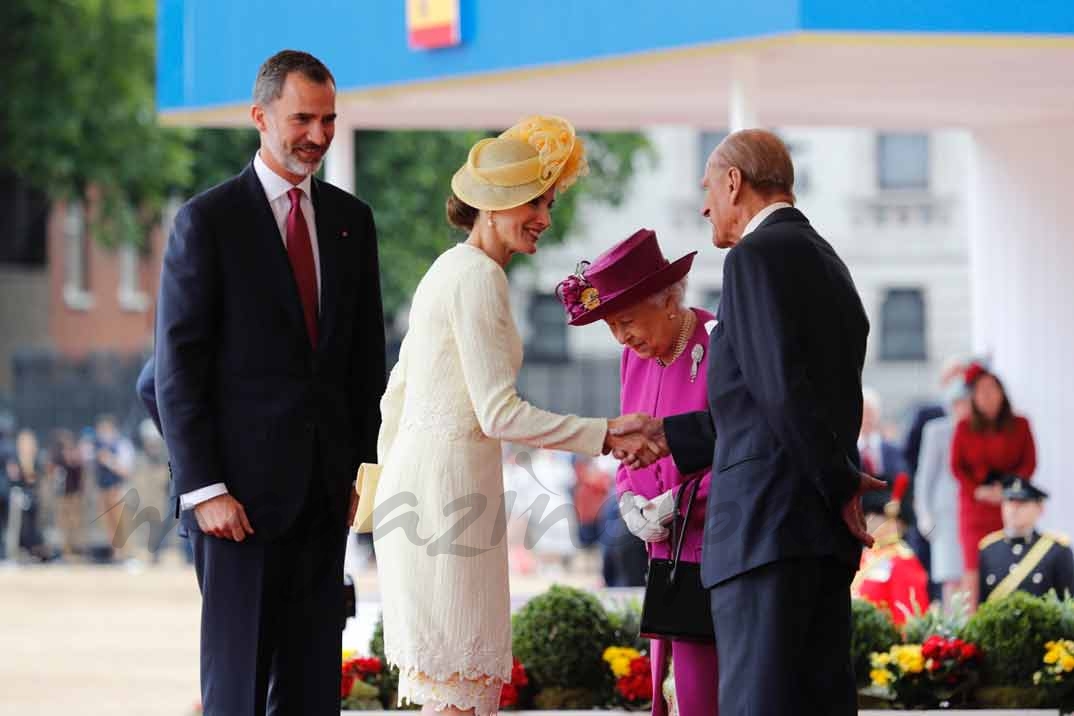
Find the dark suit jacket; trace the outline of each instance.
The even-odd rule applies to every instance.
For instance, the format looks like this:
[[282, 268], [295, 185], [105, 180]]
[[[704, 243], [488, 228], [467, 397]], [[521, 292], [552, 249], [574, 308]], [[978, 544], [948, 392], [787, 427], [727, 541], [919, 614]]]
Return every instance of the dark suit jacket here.
[[[170, 457], [176, 496], [222, 481], [244, 506], [258, 538], [278, 535], [293, 521], [303, 503], [311, 479], [324, 479], [328, 495], [343, 505], [360, 461], [375, 462], [380, 400], [386, 381], [384, 329], [380, 293], [376, 232], [370, 207], [346, 192], [314, 178], [312, 186], [321, 274], [319, 342], [314, 350], [307, 335], [297, 288], [282, 238], [252, 163], [238, 176], [190, 200], [179, 210], [164, 257], [156, 326], [155, 396]], [[194, 521], [184, 514], [186, 526], [194, 529]]]
[[706, 588], [768, 563], [790, 558], [834, 556], [856, 570], [861, 549], [841, 519], [840, 510], [858, 486], [856, 441], [863, 413], [861, 376], [869, 324], [847, 267], [796, 208], [779, 209], [728, 253], [725, 263], [722, 299], [709, 353], [708, 384], [709, 411], [666, 418], [665, 428], [672, 455], [683, 474], [713, 466], [712, 490], [707, 507], [702, 572]]
[[155, 361], [152, 355], [141, 370], [136, 382], [136, 391], [143, 405], [160, 433], [163, 434], [158, 407], [156, 402], [155, 383]]

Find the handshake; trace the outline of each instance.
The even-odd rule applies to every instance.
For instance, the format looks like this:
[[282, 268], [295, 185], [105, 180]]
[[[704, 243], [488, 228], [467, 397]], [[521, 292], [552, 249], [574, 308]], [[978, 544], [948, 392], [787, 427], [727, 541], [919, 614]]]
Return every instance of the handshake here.
[[630, 469], [636, 469], [649, 466], [657, 460], [670, 454], [664, 431], [663, 420], [643, 413], [633, 413], [609, 420], [604, 449], [605, 454], [610, 452]]

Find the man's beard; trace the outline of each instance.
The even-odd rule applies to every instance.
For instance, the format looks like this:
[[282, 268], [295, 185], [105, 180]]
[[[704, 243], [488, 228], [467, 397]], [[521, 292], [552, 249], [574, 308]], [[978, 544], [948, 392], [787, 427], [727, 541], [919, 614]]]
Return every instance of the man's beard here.
[[314, 163], [305, 162], [299, 159], [293, 152], [298, 147], [291, 147], [289, 151], [280, 141], [274, 148], [277, 156], [279, 160], [285, 169], [293, 174], [303, 176], [311, 175], [319, 170], [324, 160], [324, 155]]

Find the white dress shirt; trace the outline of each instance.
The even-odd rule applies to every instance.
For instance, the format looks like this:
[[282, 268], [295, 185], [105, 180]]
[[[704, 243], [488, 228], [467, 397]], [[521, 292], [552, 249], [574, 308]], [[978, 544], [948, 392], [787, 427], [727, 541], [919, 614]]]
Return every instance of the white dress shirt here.
[[763, 221], [776, 211], [783, 208], [792, 208], [792, 204], [783, 201], [779, 201], [768, 205], [762, 209], [749, 221], [742, 234], [743, 238], [757, 229]]
[[[288, 193], [295, 186], [268, 167], [258, 152], [253, 160], [254, 170], [263, 188], [273, 214], [283, 242], [286, 249], [286, 224], [291, 205]], [[315, 215], [311, 197], [312, 175], [308, 175], [297, 186], [302, 192], [300, 207], [307, 225], [312, 248], [316, 275], [318, 302], [319, 308], [321, 303], [321, 272]], [[183, 510], [188, 510], [205, 501], [228, 492], [226, 483], [220, 482], [180, 495], [180, 505]]]

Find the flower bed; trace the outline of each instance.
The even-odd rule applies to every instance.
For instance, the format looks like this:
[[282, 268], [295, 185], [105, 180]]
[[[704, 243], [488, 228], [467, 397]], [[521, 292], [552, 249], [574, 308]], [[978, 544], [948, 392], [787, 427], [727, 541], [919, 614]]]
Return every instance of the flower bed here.
[[[956, 714], [1054, 714], [1074, 708], [1074, 600], [1018, 594], [985, 604], [971, 618], [963, 607], [944, 612], [936, 608], [912, 615], [898, 631], [885, 612], [860, 601], [854, 604], [853, 656], [858, 674], [861, 714], [885, 711]], [[649, 711], [653, 695], [647, 641], [638, 638], [639, 605], [633, 600], [607, 607], [586, 591], [557, 586], [529, 601], [512, 619], [515, 659], [511, 682], [503, 686], [500, 709], [564, 714], [580, 710]], [[397, 673], [383, 662], [382, 629], [377, 625], [368, 658], [347, 654], [342, 663], [341, 708], [358, 712], [395, 710]]]

